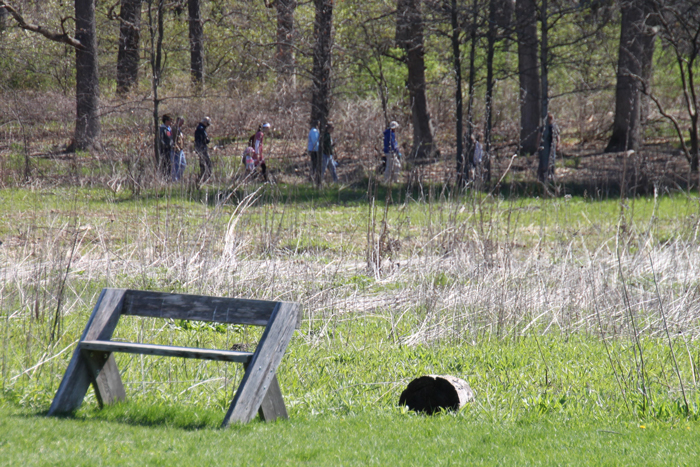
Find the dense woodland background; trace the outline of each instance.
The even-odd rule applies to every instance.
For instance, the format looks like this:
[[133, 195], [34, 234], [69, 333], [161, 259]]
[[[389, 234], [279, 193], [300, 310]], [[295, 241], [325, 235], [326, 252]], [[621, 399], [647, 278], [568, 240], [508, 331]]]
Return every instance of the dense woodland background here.
[[157, 152], [154, 127], [163, 113], [185, 115], [190, 133], [202, 115], [211, 116], [219, 180], [225, 180], [239, 169], [235, 161], [250, 133], [263, 121], [273, 122], [272, 147], [278, 175], [301, 175], [307, 170], [303, 144], [310, 118], [336, 122], [337, 157], [347, 168], [341, 172], [347, 181], [367, 174], [377, 162], [381, 152], [381, 133], [391, 119], [401, 122], [400, 139], [409, 162], [406, 173], [458, 182], [470, 150], [470, 134], [477, 136], [487, 150], [487, 183], [495, 183], [507, 175], [515, 179], [537, 179], [537, 157], [512, 159], [511, 154], [537, 154], [537, 132], [547, 111], [553, 113], [562, 131], [562, 159], [557, 162], [558, 179], [584, 184], [597, 177], [607, 186], [622, 186], [626, 164], [634, 165], [639, 187], [661, 183], [690, 186], [698, 166], [697, 57], [700, 47], [700, 0], [539, 0], [402, 0], [394, 1], [194, 0], [48, 1], [16, 0], [0, 4], [0, 85], [1, 94], [0, 139], [4, 184], [19, 182], [38, 175], [32, 156], [53, 157], [66, 151], [89, 149], [95, 158], [117, 163], [132, 175], [154, 165]]
[[[453, 374], [469, 380], [480, 401], [458, 416], [475, 422], [460, 427], [514, 433], [519, 440], [546, 438], [559, 456], [563, 439], [549, 435], [579, 426], [606, 438], [603, 443], [585, 433], [573, 440], [591, 439], [584, 462], [602, 445], [606, 461], [624, 439], [617, 431], [624, 422], [646, 450], [661, 438], [645, 424], [655, 419], [679, 434], [700, 417], [700, 319], [700, 216], [697, 192], [697, 55], [700, 48], [700, 0], [579, 1], [525, 0], [272, 1], [58, 0], [0, 0], [0, 320], [0, 400], [41, 411], [47, 409], [101, 288], [113, 287], [300, 302], [305, 315], [278, 375], [293, 418], [310, 420], [364, 413], [373, 426], [380, 410], [394, 415], [385, 433], [407, 433], [405, 412], [395, 413], [401, 389], [418, 374]], [[149, 409], [114, 416], [136, 425], [168, 425], [168, 413], [158, 403], [211, 409], [219, 421], [242, 372], [217, 363], [124, 357], [120, 364], [131, 398]], [[132, 342], [219, 348], [255, 345], [257, 334], [247, 328], [133, 320], [114, 336]], [[334, 121], [341, 183], [321, 190], [310, 185], [306, 138], [311, 118]], [[162, 114], [185, 115], [189, 164], [181, 183], [158, 175], [156, 127]], [[248, 183], [241, 176], [241, 155], [250, 134], [264, 121], [274, 125], [264, 144], [273, 184]], [[538, 180], [537, 130], [548, 111], [553, 113], [563, 132], [554, 182]], [[399, 184], [376, 184], [384, 130], [391, 119], [401, 124], [398, 136], [406, 159]], [[200, 185], [191, 141], [195, 125], [205, 114], [211, 117], [213, 178]], [[477, 134], [488, 150], [491, 178], [464, 183], [469, 134]], [[10, 416], [7, 423], [27, 422], [39, 456], [59, 445], [29, 417]], [[396, 452], [432, 453], [413, 437], [394, 441]], [[495, 453], [527, 451], [510, 441], [489, 443]], [[667, 466], [678, 435], [655, 454]], [[299, 445], [327, 437], [296, 430]], [[283, 423], [263, 430], [288, 443]], [[139, 446], [123, 454], [141, 460], [153, 448]], [[12, 440], [2, 450], [27, 455], [25, 447]], [[331, 441], [334, 461], [339, 444], [361, 453], [365, 447]], [[82, 428], [74, 444], [90, 448]], [[532, 420], [544, 422], [520, 436]], [[239, 443], [248, 452], [270, 452]], [[171, 435], [180, 446], [182, 430]]]

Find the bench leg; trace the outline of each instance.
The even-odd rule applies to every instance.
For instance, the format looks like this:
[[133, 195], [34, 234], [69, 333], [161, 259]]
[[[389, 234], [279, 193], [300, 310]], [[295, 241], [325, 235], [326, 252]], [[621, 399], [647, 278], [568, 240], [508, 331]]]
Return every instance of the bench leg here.
[[288, 416], [278, 381], [275, 374], [260, 407], [259, 414], [264, 421], [270, 422], [279, 418], [288, 419]]
[[[78, 343], [52, 403], [48, 413], [49, 416], [73, 412], [79, 408], [91, 383], [99, 379], [94, 387], [99, 388], [106, 377], [112, 376], [113, 372], [109, 372], [100, 378], [99, 373], [95, 379]], [[126, 289], [103, 289], [80, 340], [94, 340], [98, 339], [109, 340], [118, 322]], [[101, 396], [104, 400], [110, 400], [109, 391], [104, 391], [98, 395], [98, 400]], [[101, 368], [105, 366], [105, 361], [97, 365]], [[108, 367], [114, 366], [116, 372], [116, 363], [112, 362]]]
[[[280, 388], [277, 378], [275, 373], [272, 379], [266, 393], [258, 410], [258, 413], [262, 420], [269, 422], [275, 421], [279, 418], [288, 419], [288, 416]], [[248, 370], [248, 364], [243, 364], [245, 370]]]
[[101, 407], [126, 400], [126, 396], [124, 388], [113, 353], [84, 351], [82, 353], [86, 361], [91, 374], [93, 385], [98, 402]]
[[263, 409], [264, 419], [275, 419], [282, 415], [275, 410], [283, 404], [278, 383], [276, 394], [270, 390], [276, 380], [276, 372], [291, 338], [298, 320], [299, 308], [297, 304], [282, 302], [277, 304], [262, 335], [255, 352], [248, 364], [247, 368], [222, 424], [224, 428], [233, 423], [248, 423], [260, 410], [265, 398], [270, 397], [270, 404], [264, 404], [267, 408]]

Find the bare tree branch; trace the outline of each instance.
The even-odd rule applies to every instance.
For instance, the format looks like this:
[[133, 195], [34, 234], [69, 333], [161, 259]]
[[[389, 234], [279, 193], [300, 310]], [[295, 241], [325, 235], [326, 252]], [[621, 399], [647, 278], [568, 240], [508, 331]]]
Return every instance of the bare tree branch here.
[[670, 113], [666, 112], [660, 101], [648, 88], [647, 84], [643, 78], [634, 74], [626, 74], [640, 83], [642, 88], [641, 91], [654, 102], [660, 114], [669, 121], [671, 122], [679, 138], [684, 155], [689, 162], [691, 161], [691, 155], [684, 138], [683, 132], [677, 119], [673, 117]]
[[[25, 20], [13, 7], [2, 1], [0, 1], [0, 9], [5, 9], [15, 20], [20, 28], [30, 31], [38, 33], [53, 41], [66, 44], [78, 49], [84, 49], [84, 46], [77, 40], [67, 34], [64, 29], [61, 34], [52, 32], [42, 26], [28, 23]], [[65, 21], [65, 18], [62, 22], [62, 28]]]

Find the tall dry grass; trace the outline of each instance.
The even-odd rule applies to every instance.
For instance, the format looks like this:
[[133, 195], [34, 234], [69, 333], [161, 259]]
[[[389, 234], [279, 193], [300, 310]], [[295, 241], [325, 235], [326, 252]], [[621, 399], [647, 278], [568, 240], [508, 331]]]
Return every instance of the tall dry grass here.
[[[337, 328], [349, 322], [383, 322], [372, 338], [389, 345], [477, 345], [485, 340], [509, 340], [551, 333], [566, 336], [581, 334], [621, 343], [670, 337], [676, 345], [688, 345], [700, 337], [698, 294], [700, 279], [697, 219], [679, 218], [662, 232], [656, 227], [657, 206], [649, 218], [632, 218], [624, 208], [617, 219], [600, 218], [585, 228], [587, 213], [580, 207], [570, 207], [567, 200], [542, 200], [536, 205], [479, 196], [452, 195], [434, 189], [426, 199], [366, 211], [365, 225], [349, 225], [341, 239], [324, 247], [290, 248], [290, 244], [308, 245], [307, 234], [322, 232], [317, 223], [334, 215], [309, 212], [265, 187], [249, 187], [236, 207], [185, 203], [167, 197], [153, 206], [135, 204], [126, 209], [112, 208], [107, 218], [89, 217], [75, 190], [69, 216], [40, 206], [15, 218], [14, 233], [0, 247], [0, 305], [3, 389], [26, 403], [50, 400], [101, 287], [122, 287], [212, 295], [299, 301], [304, 307], [304, 320], [296, 342], [321, 349], [332, 342]], [[180, 395], [196, 387], [206, 399], [222, 389], [228, 392], [240, 374], [230, 368], [199, 363], [156, 364], [134, 357], [126, 367], [127, 378], [144, 393], [166, 373], [171, 384], [177, 381]], [[116, 336], [124, 339], [203, 346], [254, 344], [256, 331], [228, 329], [215, 333], [182, 333], [182, 324], [143, 320], [124, 325]], [[358, 327], [356, 335], [344, 335], [348, 343], [368, 338]], [[538, 224], [523, 214], [542, 209]], [[678, 356], [696, 366], [691, 350]], [[373, 235], [356, 235], [356, 229]]]

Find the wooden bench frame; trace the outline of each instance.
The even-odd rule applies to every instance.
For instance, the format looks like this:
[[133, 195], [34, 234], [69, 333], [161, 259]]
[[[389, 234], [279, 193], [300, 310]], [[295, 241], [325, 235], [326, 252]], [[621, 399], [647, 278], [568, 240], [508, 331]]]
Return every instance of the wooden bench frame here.
[[[245, 373], [222, 424], [223, 428], [235, 422], [248, 423], [258, 412], [265, 421], [288, 417], [276, 375], [276, 371], [294, 331], [300, 324], [300, 306], [293, 302], [252, 300], [105, 288], [99, 297], [48, 412], [49, 416], [70, 413], [79, 408], [90, 385], [93, 385], [100, 406], [125, 400], [126, 396], [113, 353], [118, 352], [215, 360], [244, 363]], [[110, 341], [121, 315], [266, 326], [254, 353]]]

